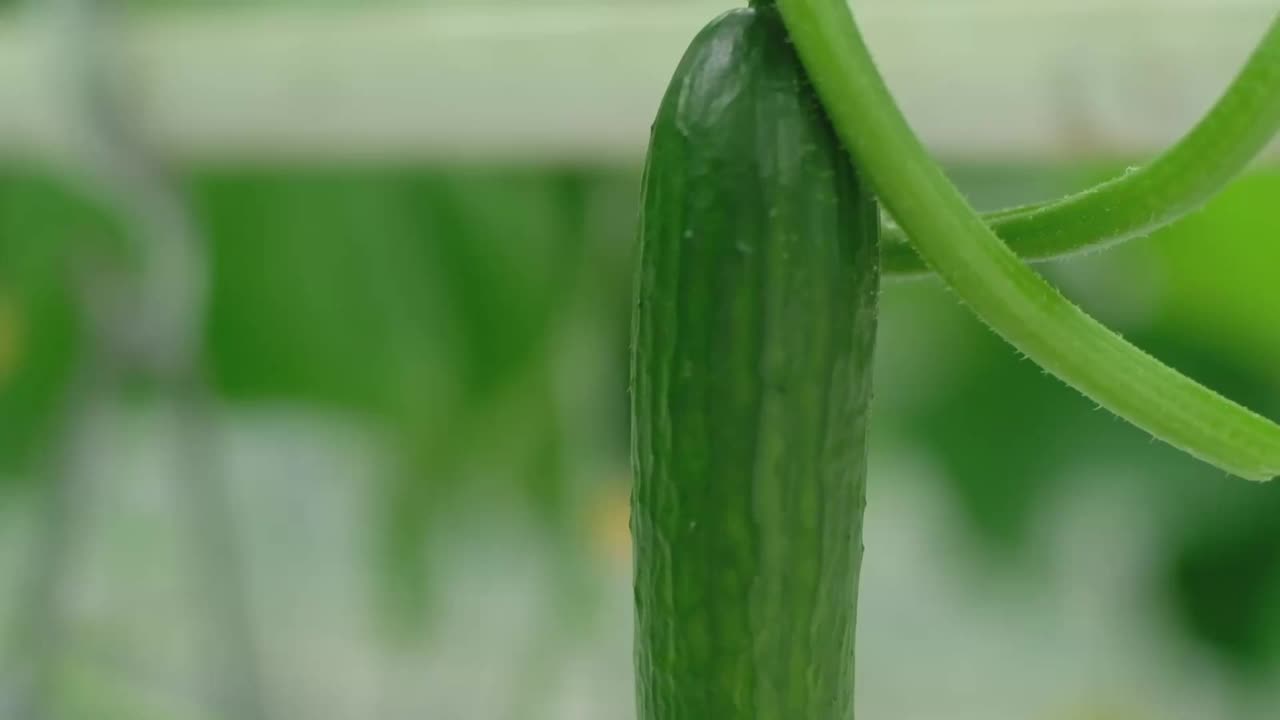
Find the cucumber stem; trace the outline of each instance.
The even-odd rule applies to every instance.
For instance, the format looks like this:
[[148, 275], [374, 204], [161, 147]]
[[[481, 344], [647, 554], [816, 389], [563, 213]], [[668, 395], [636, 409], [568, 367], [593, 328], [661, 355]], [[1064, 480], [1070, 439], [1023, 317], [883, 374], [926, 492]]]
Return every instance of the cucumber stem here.
[[[1219, 192], [1269, 143], [1280, 127], [1280, 19], [1279, 15], [1232, 83], [1208, 113], [1182, 139], [1148, 165], [1057, 201], [1000, 211], [982, 216], [993, 229], [1023, 260], [1045, 260], [1101, 249], [1116, 243], [1146, 235], [1195, 211]], [[887, 228], [882, 245], [884, 272], [893, 275], [916, 275], [930, 272], [900, 228]]]
[[[984, 322], [1028, 357], [1102, 406], [1174, 446], [1231, 473], [1254, 480], [1270, 480], [1280, 473], [1280, 426], [1223, 397], [1152, 358], [1091, 318], [1024, 264], [982, 220], [930, 156], [908, 124], [877, 69], [845, 0], [779, 0], [778, 5], [792, 40], [841, 139], [922, 258]], [[1199, 167], [1182, 165], [1169, 169], [1174, 174], [1199, 172]]]

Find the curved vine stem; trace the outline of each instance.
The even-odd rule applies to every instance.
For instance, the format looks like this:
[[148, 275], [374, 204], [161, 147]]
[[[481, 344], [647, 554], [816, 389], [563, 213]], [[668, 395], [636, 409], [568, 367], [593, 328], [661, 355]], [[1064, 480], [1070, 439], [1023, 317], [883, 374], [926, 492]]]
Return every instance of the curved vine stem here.
[[[1027, 266], [988, 227], [936, 164], [909, 126], [877, 70], [845, 0], [778, 0], [778, 5], [795, 46], [843, 142], [921, 256], [980, 318], [1027, 356], [1104, 407], [1163, 440], [1226, 471], [1254, 480], [1268, 480], [1280, 473], [1280, 427], [1160, 363], [1089, 317]], [[1199, 168], [1182, 166], [1179, 172], [1196, 172]]]
[[[1228, 184], [1264, 148], [1280, 128], [1280, 21], [1278, 17], [1225, 93], [1197, 125], [1174, 146], [1146, 166], [1059, 201], [1008, 209], [982, 216], [993, 229], [1023, 260], [1044, 260], [1096, 249], [1147, 234], [1196, 210]], [[927, 268], [900, 228], [887, 229], [881, 246], [885, 274], [908, 275], [927, 273]]]

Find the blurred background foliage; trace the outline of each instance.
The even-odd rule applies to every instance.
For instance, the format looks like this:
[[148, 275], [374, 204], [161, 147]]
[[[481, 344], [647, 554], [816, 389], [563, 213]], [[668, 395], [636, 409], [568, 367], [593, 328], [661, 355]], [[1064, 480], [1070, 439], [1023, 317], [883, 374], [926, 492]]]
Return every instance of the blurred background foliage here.
[[[413, 553], [442, 502], [478, 463], [508, 452], [520, 466], [508, 489], [551, 527], [572, 522], [563, 455], [573, 449], [554, 397], [557, 347], [575, 332], [597, 334], [608, 379], [592, 404], [614, 464], [626, 464], [625, 372], [631, 238], [636, 216], [636, 169], [332, 169], [197, 172], [190, 179], [192, 206], [212, 245], [214, 280], [208, 331], [208, 361], [218, 393], [232, 403], [291, 402], [352, 414], [385, 429], [402, 449], [409, 471], [383, 489], [389, 557]], [[885, 362], [878, 411], [879, 433], [894, 435], [942, 465], [945, 493], [995, 565], [1033, 572], [1035, 557], [1026, 557], [1029, 529], [1051, 512], [1075, 466], [1088, 468], [1104, 456], [1130, 464], [1164, 530], [1163, 566], [1153, 588], [1182, 620], [1182, 629], [1243, 674], [1265, 671], [1279, 659], [1280, 486], [1256, 487], [1225, 479], [1117, 422], [1023, 360], [973, 320], [931, 281], [890, 285], [885, 291], [888, 323], [919, 329], [889, 349], [919, 355], [907, 365], [919, 378]], [[1262, 411], [1280, 415], [1280, 336], [1276, 332], [1280, 222], [1272, 201], [1280, 195], [1280, 172], [1261, 171], [1242, 181], [1188, 222], [1116, 251], [1049, 270], [1099, 315], [1162, 358]], [[0, 459], [9, 478], [25, 477], [51, 439], [77, 349], [77, 320], [68, 280], [76, 243], [115, 232], [109, 218], [52, 176], [10, 170], [0, 180]], [[1105, 174], [1096, 170], [960, 169], [955, 173], [982, 205], [1003, 205]], [[394, 566], [411, 576], [414, 561]]]
[[[432, 629], [412, 622], [448, 594], [426, 548], [468, 503], [516, 509], [552, 538], [558, 608], [581, 603], [591, 543], [625, 534], [625, 510], [600, 499], [626, 497], [628, 459], [627, 378], [631, 258], [639, 188], [639, 167], [346, 167], [190, 169], [182, 178], [193, 215], [210, 242], [212, 285], [204, 359], [220, 402], [232, 407], [289, 406], [345, 418], [378, 434], [393, 450], [394, 468], [365, 492], [374, 554], [368, 579], [379, 589], [394, 637], [417, 637]], [[978, 558], [973, 583], [996, 576], [1034, 584], [1045, 566], [1041, 531], [1080, 488], [1123, 485], [1142, 498], [1142, 519], [1154, 528], [1156, 562], [1140, 580], [1149, 613], [1171, 618], [1171, 632], [1202, 650], [1246, 695], [1280, 671], [1280, 485], [1254, 486], [1225, 478], [1117, 421], [1022, 359], [973, 319], [934, 281], [886, 286], [875, 433], [883, 452], [931, 469], [919, 473], [964, 533], [965, 548], [938, 550]], [[1280, 210], [1280, 169], [1258, 168], [1186, 222], [1116, 250], [1044, 268], [1054, 281], [1106, 322], [1169, 363], [1271, 417], [1280, 417]], [[47, 168], [7, 166], [0, 171], [0, 510], [39, 492], [65, 416], [74, 368], [83, 355], [83, 326], [73, 280], [85, 245], [121, 240], [117, 220]], [[1085, 166], [956, 166], [951, 172], [979, 206], [993, 208], [1064, 193], [1124, 169], [1118, 162]], [[149, 390], [142, 386], [128, 401], [146, 404]], [[610, 562], [626, 570], [625, 546]], [[179, 0], [138, 0], [157, 7]]]

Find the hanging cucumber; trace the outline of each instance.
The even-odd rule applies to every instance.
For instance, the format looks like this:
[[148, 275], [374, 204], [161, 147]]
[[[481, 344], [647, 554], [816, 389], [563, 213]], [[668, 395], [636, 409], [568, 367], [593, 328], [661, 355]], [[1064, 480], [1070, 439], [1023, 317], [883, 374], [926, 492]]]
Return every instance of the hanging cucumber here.
[[646, 173], [633, 331], [633, 440], [635, 483], [632, 514], [635, 571], [638, 716], [641, 720], [848, 720], [853, 717], [854, 633], [865, 490], [866, 440], [879, 285], [878, 211], [874, 197], [852, 169], [810, 86], [774, 9], [756, 7], [723, 14], [696, 37], [677, 70], [654, 124]]

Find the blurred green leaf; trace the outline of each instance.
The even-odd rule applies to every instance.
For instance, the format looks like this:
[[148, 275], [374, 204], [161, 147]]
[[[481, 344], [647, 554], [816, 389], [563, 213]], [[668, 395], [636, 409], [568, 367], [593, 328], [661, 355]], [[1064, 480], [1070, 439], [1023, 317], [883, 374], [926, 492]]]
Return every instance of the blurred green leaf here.
[[218, 384], [224, 393], [236, 399], [301, 401], [364, 414], [386, 426], [405, 451], [406, 469], [383, 490], [384, 556], [395, 594], [410, 611], [424, 602], [421, 545], [440, 506], [475, 461], [510, 451], [510, 443], [494, 440], [495, 426], [529, 438], [535, 448], [515, 490], [551, 520], [564, 504], [563, 440], [553, 402], [526, 402], [517, 427], [499, 418], [510, 411], [509, 397], [538, 398], [548, 395], [549, 351], [568, 302], [577, 295], [584, 266], [586, 204], [591, 186], [581, 173], [460, 169], [436, 172], [335, 169], [211, 176], [201, 183], [196, 207], [213, 241], [215, 274], [211, 322], [211, 354]]
[[1225, 493], [1200, 506], [1202, 512], [1179, 541], [1165, 570], [1173, 606], [1184, 624], [1196, 638], [1250, 680], [1267, 679], [1280, 657], [1280, 649], [1274, 644], [1275, 630], [1280, 627], [1280, 522], [1280, 487], [1268, 486], [1245, 493]]
[[1280, 380], [1280, 281], [1280, 204], [1280, 170], [1270, 169], [1241, 178], [1200, 213], [1193, 215], [1147, 240], [1160, 268], [1167, 298], [1163, 321], [1177, 331], [1202, 339], [1246, 365]]
[[58, 413], [78, 350], [79, 338], [75, 304], [72, 297], [73, 267], [70, 262], [70, 249], [107, 241], [116, 232], [109, 221], [59, 183], [41, 174], [0, 174], [0, 472], [30, 475], [31, 464], [47, 446], [58, 419]]

